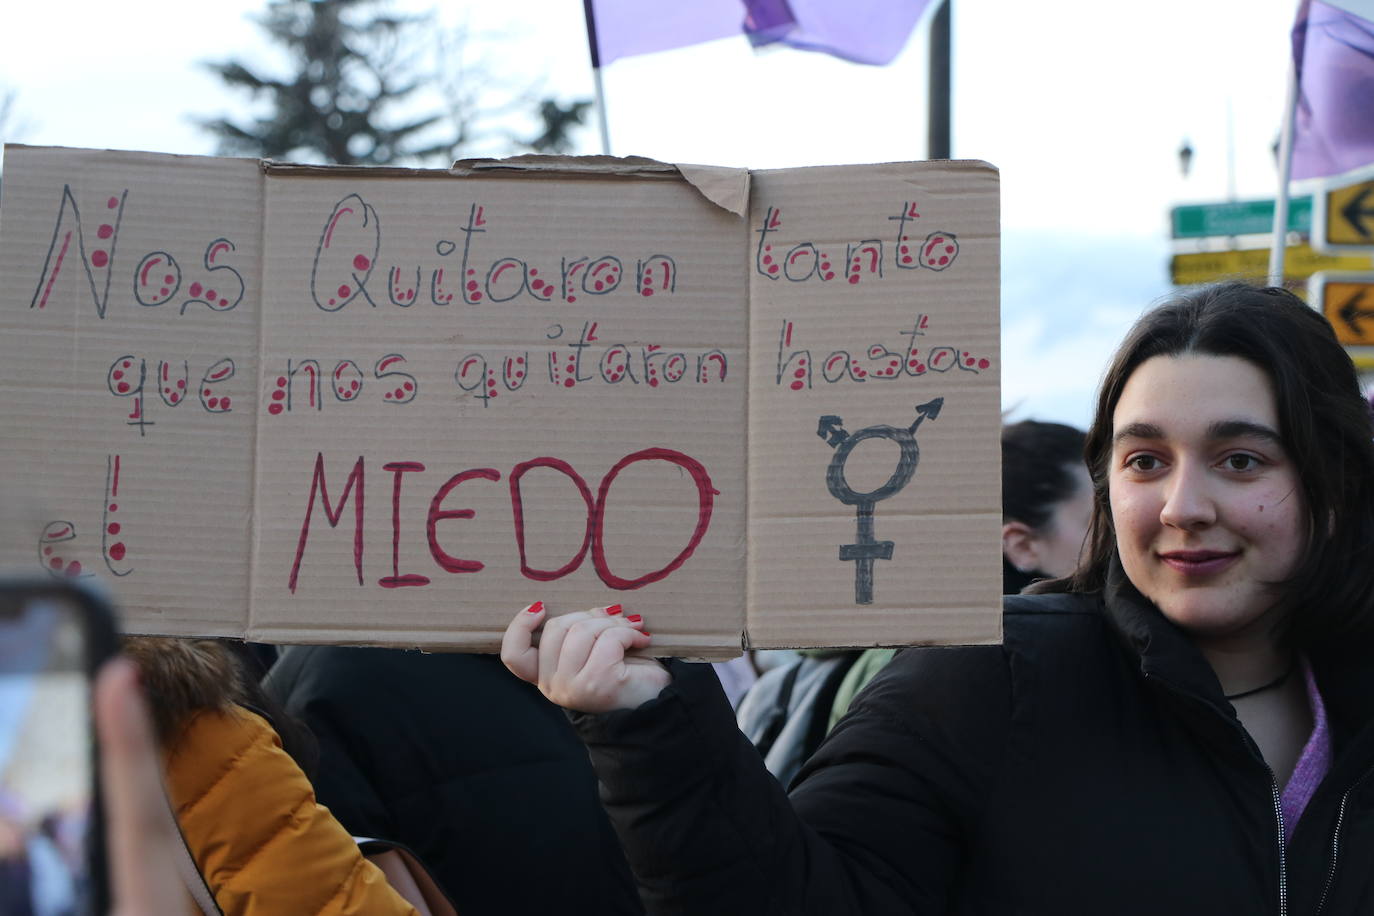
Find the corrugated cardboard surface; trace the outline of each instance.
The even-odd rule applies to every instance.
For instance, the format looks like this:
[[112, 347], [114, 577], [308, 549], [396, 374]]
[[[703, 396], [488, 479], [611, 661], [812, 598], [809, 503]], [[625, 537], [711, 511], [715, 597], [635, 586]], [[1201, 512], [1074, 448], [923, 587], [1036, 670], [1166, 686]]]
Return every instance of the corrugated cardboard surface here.
[[[757, 646], [828, 646], [981, 643], [1000, 640], [999, 258], [997, 172], [982, 162], [934, 162], [755, 172], [752, 198], [750, 456], [750, 641]], [[856, 503], [844, 503], [830, 490], [827, 473], [839, 458], [841, 496], [851, 497], [891, 489], [872, 501], [872, 540], [888, 546], [890, 558], [872, 558], [869, 595], [856, 594], [857, 561], [840, 559], [843, 546], [860, 543]], [[917, 421], [917, 407], [943, 398], [937, 417]], [[904, 484], [898, 472], [905, 446], [916, 465]], [[817, 435], [822, 417], [838, 417], [826, 438]], [[843, 455], [838, 441], [846, 434], [859, 436]]]
[[[0, 212], [0, 354], [6, 362], [3, 452], [14, 488], [43, 511], [5, 540], [1, 559], [109, 581], [136, 632], [243, 636], [266, 641], [494, 648], [510, 615], [536, 598], [560, 612], [616, 602], [646, 614], [658, 651], [699, 656], [735, 654], [740, 646], [989, 642], [999, 636], [997, 210], [995, 170], [975, 163], [927, 163], [753, 173], [739, 171], [627, 161], [533, 159], [462, 164], [452, 172], [264, 167], [256, 161], [7, 147]], [[933, 398], [944, 404], [908, 438], [920, 457], [907, 484], [875, 505], [873, 538], [893, 542], [892, 558], [873, 560], [871, 603], [855, 594], [855, 565], [838, 552], [856, 539], [855, 509], [829, 494], [825, 472], [846, 434], [869, 431], [849, 447], [844, 480], [866, 490], [888, 478], [901, 445], [869, 428], [907, 429]], [[915, 339], [922, 356], [943, 347], [974, 363], [860, 381]], [[806, 281], [769, 280], [760, 245], [784, 254], [814, 240], [817, 272]], [[900, 269], [900, 231], [924, 244], [932, 231], [958, 249], [951, 262]], [[143, 366], [149, 379], [135, 426], [132, 393], [113, 390]], [[856, 360], [843, 379], [826, 383], [824, 362], [841, 349]], [[825, 280], [819, 258], [852, 250], [860, 260], [851, 284], [847, 259]], [[809, 351], [813, 372], [793, 391], [793, 351]], [[824, 440], [815, 433], [825, 415], [839, 416]], [[234, 375], [202, 380], [228, 358]]]
[[[40, 562], [53, 573], [98, 576], [112, 585], [132, 626], [164, 634], [241, 634], [247, 619], [258, 334], [261, 190], [257, 161], [8, 147], [5, 152], [0, 220], [0, 379], [6, 424], [0, 450], [7, 469], [6, 496], [38, 508], [39, 529], [6, 533], [6, 562]], [[203, 387], [206, 372], [226, 357], [233, 360], [233, 376]], [[221, 240], [218, 249], [208, 270], [206, 252]]]
[[[707, 202], [685, 182], [586, 177], [534, 182], [514, 178], [372, 179], [356, 174], [341, 178], [267, 178], [265, 286], [273, 306], [264, 315], [254, 600], [250, 635], [270, 641], [355, 640], [494, 648], [513, 612], [539, 598], [559, 612], [619, 601], [650, 614], [656, 639], [689, 653], [738, 644], [743, 614], [747, 286], [742, 253], [744, 221]], [[594, 502], [614, 465], [645, 449], [667, 449], [701, 463], [713, 488], [709, 526], [687, 564], [635, 590], [608, 590], [597, 570], [595, 542], [575, 571], [547, 582], [522, 577], [510, 477], [521, 462], [556, 458], [582, 477]], [[658, 459], [630, 464], [611, 480], [601, 533], [606, 571], [629, 581], [666, 566], [692, 541], [702, 495], [683, 465]], [[542, 467], [519, 479], [527, 565], [555, 572], [582, 551], [590, 513], [571, 475]], [[302, 552], [302, 533], [317, 457], [322, 456], [328, 493], [336, 505], [360, 459], [366, 501], [360, 586], [354, 554], [354, 504], [331, 529], [322, 502], [316, 502]], [[467, 479], [440, 500], [440, 511], [472, 511], [473, 517], [436, 520], [433, 535], [442, 554], [482, 564], [480, 571], [450, 572], [435, 562], [427, 519], [435, 495], [455, 474], [483, 468], [489, 476]], [[266, 413], [289, 368], [316, 359], [325, 391], [317, 409], [308, 405], [308, 380], [299, 372], [289, 380], [290, 408]], [[487, 283], [487, 275], [508, 257], [507, 280], [528, 268], [530, 289], [500, 303], [519, 283]], [[599, 294], [581, 275], [618, 269], [605, 255], [620, 263], [614, 291]], [[344, 210], [329, 240], [343, 258], [314, 257], [337, 205]], [[378, 361], [394, 356], [405, 375], [376, 379]], [[370, 301], [338, 295], [363, 279]], [[722, 382], [714, 359], [697, 362], [716, 349], [728, 365]], [[400, 473], [400, 502], [394, 502], [398, 462], [424, 467]], [[366, 275], [352, 264], [358, 255], [376, 263]], [[310, 298], [313, 269], [321, 304]], [[638, 261], [650, 276], [637, 283]], [[289, 586], [299, 552], [296, 588]]]

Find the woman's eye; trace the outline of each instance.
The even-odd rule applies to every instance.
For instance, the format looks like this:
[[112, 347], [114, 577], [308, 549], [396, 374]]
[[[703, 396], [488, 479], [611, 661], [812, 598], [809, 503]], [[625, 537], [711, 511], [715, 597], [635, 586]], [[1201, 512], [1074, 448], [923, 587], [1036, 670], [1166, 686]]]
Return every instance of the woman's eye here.
[[1252, 455], [1241, 453], [1226, 456], [1224, 463], [1227, 469], [1235, 471], [1243, 471], [1252, 470], [1259, 464], [1258, 459]]
[[1156, 470], [1160, 465], [1159, 460], [1154, 456], [1146, 454], [1130, 457], [1125, 464], [1129, 468], [1136, 471], [1146, 472]]

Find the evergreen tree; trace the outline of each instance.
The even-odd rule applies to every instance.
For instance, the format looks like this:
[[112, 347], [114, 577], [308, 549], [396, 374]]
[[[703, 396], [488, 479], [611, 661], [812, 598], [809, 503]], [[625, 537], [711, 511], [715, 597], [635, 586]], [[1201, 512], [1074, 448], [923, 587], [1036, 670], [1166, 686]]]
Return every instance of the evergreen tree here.
[[[270, 102], [267, 115], [242, 122], [224, 118], [203, 122], [203, 126], [218, 136], [221, 154], [344, 164], [382, 165], [452, 160], [473, 138], [473, 121], [479, 114], [475, 100], [483, 79], [456, 78], [452, 71], [460, 57], [444, 49], [431, 16], [390, 13], [384, 0], [269, 0], [266, 13], [257, 20], [272, 41], [289, 52], [293, 75], [283, 78], [266, 75], [237, 60], [208, 65], [229, 85]], [[580, 119], [585, 109], [576, 101], [566, 111], [550, 100], [556, 110], [553, 116], [543, 111], [544, 133], [535, 138], [549, 149], [567, 150], [567, 130]], [[422, 66], [425, 50], [436, 47], [448, 69]], [[424, 103], [427, 89], [436, 113], [413, 115]]]

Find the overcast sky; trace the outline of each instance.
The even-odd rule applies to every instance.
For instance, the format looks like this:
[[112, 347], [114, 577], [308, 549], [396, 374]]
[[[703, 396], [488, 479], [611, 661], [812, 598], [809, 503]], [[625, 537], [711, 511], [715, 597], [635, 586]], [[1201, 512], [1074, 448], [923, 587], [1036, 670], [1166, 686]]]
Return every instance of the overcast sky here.
[[[1105, 3], [1100, 0], [954, 0], [954, 156], [987, 160], [1001, 169], [1003, 196], [1003, 404], [1017, 414], [1087, 424], [1094, 385], [1111, 350], [1142, 307], [1168, 291], [1168, 209], [1178, 202], [1273, 195], [1277, 178], [1270, 147], [1280, 128], [1294, 0], [1158, 0], [1150, 4]], [[761, 167], [919, 159], [925, 156], [925, 26], [920, 27], [899, 59], [886, 68], [860, 67], [817, 54], [786, 50], [753, 53], [743, 38], [617, 61], [604, 74], [613, 151], [668, 160]], [[10, 4], [0, 51], [0, 91], [18, 91], [8, 139], [33, 144], [210, 154], [216, 146], [194, 119], [249, 111], [248, 100], [231, 95], [200, 62], [243, 56], [269, 66], [276, 59], [249, 17], [266, 6], [261, 0], [221, 0], [212, 6], [164, 0], [72, 1], [65, 4]], [[540, 84], [544, 93], [570, 99], [593, 94], [580, 6], [576, 0], [447, 0], [441, 13], [445, 26], [468, 28], [468, 50], [509, 86]], [[1191, 177], [1181, 177], [1177, 150], [1187, 137], [1196, 151]], [[595, 130], [580, 133], [581, 152], [600, 152]], [[428, 10], [423, 0], [405, 0], [399, 8]]]

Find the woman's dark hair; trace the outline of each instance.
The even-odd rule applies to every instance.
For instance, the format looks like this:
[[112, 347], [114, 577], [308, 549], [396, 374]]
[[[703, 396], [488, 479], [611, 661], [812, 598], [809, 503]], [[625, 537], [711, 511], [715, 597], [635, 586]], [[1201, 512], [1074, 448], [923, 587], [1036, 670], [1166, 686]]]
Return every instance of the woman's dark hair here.
[[[1057, 423], [1026, 420], [1002, 426], [1001, 435], [1002, 469], [1002, 521], [1019, 521], [1038, 531], [1050, 524], [1056, 506], [1074, 496], [1081, 484], [1075, 469], [1083, 466], [1084, 432], [1074, 427]], [[1015, 594], [1028, 584], [1046, 576], [1039, 570], [1019, 571], [1003, 556], [1003, 594]]]
[[1014, 520], [1022, 522], [1034, 529], [1043, 529], [1050, 520], [1057, 505], [1073, 496], [1079, 487], [1076, 468], [1082, 464], [1086, 433], [1074, 427], [1057, 423], [1025, 420], [1003, 426], [1001, 434], [1002, 468], [1002, 521]]
[[1286, 603], [1298, 612], [1286, 615], [1285, 634], [1291, 644], [1303, 649], [1331, 644], [1347, 636], [1374, 636], [1374, 427], [1370, 406], [1361, 393], [1355, 369], [1327, 321], [1288, 290], [1230, 282], [1182, 291], [1145, 314], [1125, 337], [1104, 377], [1084, 450], [1094, 488], [1094, 508], [1088, 536], [1088, 556], [1075, 574], [1039, 590], [1095, 591], [1104, 588], [1108, 571], [1119, 560], [1108, 494], [1114, 411], [1130, 375], [1144, 362], [1156, 356], [1205, 355], [1239, 357], [1263, 371], [1272, 383], [1283, 444], [1296, 469], [1307, 509], [1311, 536], [1284, 588]]

